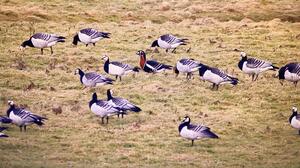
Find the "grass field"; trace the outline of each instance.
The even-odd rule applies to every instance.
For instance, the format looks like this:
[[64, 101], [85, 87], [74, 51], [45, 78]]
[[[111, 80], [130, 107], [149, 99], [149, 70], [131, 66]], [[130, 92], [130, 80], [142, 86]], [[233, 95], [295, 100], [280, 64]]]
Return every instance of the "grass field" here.
[[[0, 140], [0, 167], [184, 167], [288, 167], [295, 168], [300, 166], [300, 137], [295, 129], [291, 128], [288, 122], [292, 106], [300, 106], [300, 88], [286, 82], [281, 86], [278, 79], [274, 78], [275, 72], [270, 71], [260, 75], [258, 81], [251, 83], [251, 78], [240, 71], [237, 66], [240, 57], [237, 51], [244, 51], [255, 57], [274, 62], [278, 67], [293, 61], [300, 61], [300, 5], [298, 0], [240, 0], [205, 0], [201, 1], [187, 0], [173, 0], [169, 2], [159, 0], [141, 1], [103, 0], [99, 2], [95, 0], [68, 1], [56, 0], [51, 1], [37, 0], [0, 0], [0, 105], [1, 115], [6, 115], [7, 100], [13, 99], [16, 104], [25, 106], [33, 112], [49, 118], [44, 127], [30, 126], [26, 133], [21, 133], [17, 126], [11, 125], [6, 133], [11, 137]], [[123, 61], [138, 66], [139, 59], [135, 51], [149, 49], [151, 42], [166, 32], [190, 39], [187, 46], [179, 47], [176, 54], [166, 53], [159, 48], [160, 53], [152, 53], [148, 50], [148, 57], [173, 65], [181, 57], [190, 57], [212, 66], [218, 67], [238, 77], [241, 82], [235, 87], [222, 85], [218, 91], [211, 91], [209, 82], [201, 82], [196, 74], [194, 80], [186, 81], [184, 74], [176, 78], [173, 72], [152, 75], [141, 72], [134, 79], [132, 75], [125, 76], [121, 82], [117, 81], [113, 86], [105, 86], [93, 89], [84, 89], [74, 71], [79, 68], [104, 74], [102, 57], [105, 53], [113, 60]], [[144, 109], [141, 113], [127, 115], [123, 120], [113, 117], [108, 125], [101, 125], [99, 120], [88, 108], [92, 93], [96, 91], [100, 98], [106, 98], [106, 92], [109, 88], [113, 89], [115, 95], [129, 99]], [[194, 123], [204, 123], [220, 136], [220, 140], [208, 139], [197, 141], [192, 148], [190, 142], [180, 137], [177, 130], [181, 120], [187, 113]], [[20, 44], [35, 32], [56, 33], [67, 37], [67, 42], [54, 45], [54, 54], [50, 55], [50, 49], [44, 50], [44, 55], [40, 55], [40, 49], [28, 48], [23, 52], [19, 50]], [[71, 44], [73, 36], [79, 29], [91, 27], [112, 33], [111, 38], [98, 42], [95, 47], [80, 45], [75, 47]], [[61, 106], [63, 111], [57, 115], [52, 112], [54, 106]], [[191, 53], [185, 52], [191, 46]]]

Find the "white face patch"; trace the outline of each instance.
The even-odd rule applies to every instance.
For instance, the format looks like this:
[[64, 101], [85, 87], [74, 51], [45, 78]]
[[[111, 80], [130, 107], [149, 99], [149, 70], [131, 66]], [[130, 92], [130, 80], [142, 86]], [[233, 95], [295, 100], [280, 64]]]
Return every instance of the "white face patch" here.
[[292, 107], [293, 112], [297, 112], [297, 108], [296, 107]]
[[240, 53], [241, 57], [246, 57], [248, 55], [244, 52], [242, 52]]
[[15, 103], [13, 101], [9, 100], [8, 103], [8, 105], [13, 105]]

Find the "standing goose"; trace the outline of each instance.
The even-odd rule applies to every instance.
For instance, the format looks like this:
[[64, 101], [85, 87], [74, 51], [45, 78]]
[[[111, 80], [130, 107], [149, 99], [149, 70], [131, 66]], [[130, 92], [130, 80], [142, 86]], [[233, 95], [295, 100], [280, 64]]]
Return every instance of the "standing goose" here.
[[144, 51], [140, 50], [139, 50], [136, 54], [140, 56], [140, 66], [145, 72], [150, 73], [156, 73], [161, 72], [163, 71], [172, 69], [172, 66], [163, 64], [153, 60], [147, 60], [146, 57], [146, 53]]
[[184, 59], [180, 59], [176, 64], [174, 68], [174, 71], [176, 75], [176, 77], [178, 76], [179, 72], [183, 73], [187, 73], [186, 79], [191, 79], [192, 75], [192, 73], [196, 71], [200, 68], [201, 64], [193, 59], [189, 59], [183, 58]]
[[100, 100], [97, 99], [97, 94], [93, 92], [92, 99], [89, 103], [89, 106], [91, 111], [98, 116], [100, 116], [102, 121], [102, 124], [104, 124], [104, 119], [106, 116], [107, 124], [108, 124], [109, 115], [110, 116], [119, 114], [123, 112], [123, 109], [116, 107], [115, 107], [106, 101]]
[[94, 29], [90, 28], [86, 28], [79, 31], [73, 38], [73, 44], [76, 45], [77, 45], [79, 41], [80, 42], [84, 43], [87, 47], [89, 44], [93, 44], [95, 47], [95, 43], [104, 38], [109, 38], [110, 33], [106, 32], [100, 32]]
[[167, 50], [166, 51], [167, 53], [169, 49], [173, 49], [172, 52], [173, 53], [174, 53], [177, 47], [181, 45], [186, 45], [186, 41], [189, 40], [185, 38], [183, 39], [178, 38], [170, 34], [167, 34], [160, 36], [157, 40], [153, 41], [151, 47], [160, 47]]
[[297, 86], [297, 83], [300, 79], [300, 63], [294, 62], [292, 63], [290, 63], [284, 66], [279, 69], [279, 73], [278, 76], [281, 84], [283, 85], [283, 82], [281, 82], [285, 79], [286, 80], [294, 83], [295, 87]]
[[298, 114], [297, 109], [296, 107], [292, 107], [292, 114], [289, 119], [289, 122], [293, 128], [297, 129], [299, 132], [298, 132], [300, 136], [300, 114]]
[[139, 72], [140, 67], [134, 67], [128, 64], [123, 63], [115, 61], [111, 62], [110, 63], [109, 57], [105, 55], [101, 58], [105, 61], [104, 66], [104, 71], [109, 74], [114, 75], [116, 75], [116, 80], [119, 76], [120, 82], [121, 80], [121, 76], [125, 75], [131, 72]]
[[115, 97], [112, 96], [112, 90], [108, 89], [107, 92], [107, 101], [113, 105], [113, 106], [118, 107], [124, 110], [124, 113], [122, 113], [122, 117], [123, 119], [123, 114], [127, 112], [125, 111], [140, 112], [141, 110], [141, 109], [132, 103], [131, 103], [127, 100], [123, 98]]
[[27, 46], [37, 48], [41, 48], [41, 54], [43, 54], [43, 49], [49, 47], [50, 47], [51, 51], [51, 54], [53, 54], [53, 51], [52, 46], [56, 44], [58, 42], [65, 42], [65, 37], [56, 35], [54, 34], [41, 33], [37, 33], [33, 35], [32, 35], [29, 40], [24, 41], [21, 45], [20, 48], [23, 49]]
[[8, 137], [6, 134], [2, 133], [2, 131], [7, 129], [7, 127], [0, 127], [0, 138], [4, 138]]
[[75, 71], [75, 75], [78, 74], [80, 75], [80, 81], [84, 86], [88, 87], [92, 87], [99, 86], [107, 84], [112, 84], [113, 80], [102, 75], [95, 73], [97, 72], [92, 72], [84, 73], [81, 69], [77, 68]]
[[13, 121], [9, 118], [4, 116], [0, 116], [0, 123], [2, 123], [7, 124], [12, 122]]
[[187, 139], [192, 140], [192, 147], [193, 145], [195, 140], [203, 138], [218, 138], [218, 136], [210, 130], [210, 128], [203, 125], [196, 125], [190, 124], [191, 121], [189, 117], [187, 116], [185, 116], [184, 119], [181, 124], [180, 124], [178, 129], [179, 131], [180, 136]]
[[26, 127], [27, 125], [36, 124], [39, 126], [40, 126], [44, 125], [43, 121], [46, 120], [47, 120], [47, 118], [39, 116], [35, 114], [31, 113], [31, 112], [24, 109], [15, 107], [15, 105], [13, 101], [8, 101], [9, 108], [7, 111], [7, 115], [12, 121], [12, 122], [20, 127], [20, 131], [22, 131], [22, 127], [24, 127], [24, 131], [26, 132]]
[[201, 64], [201, 66], [199, 69], [199, 71], [200, 79], [208, 81], [212, 83], [213, 83], [212, 89], [216, 88], [217, 91], [220, 84], [224, 84], [228, 83], [233, 85], [237, 85], [238, 81], [238, 79], [227, 74], [223, 71], [219, 70], [219, 69], [207, 66], [208, 65]]
[[248, 58], [246, 53], [245, 52], [241, 52], [241, 59], [238, 64], [238, 66], [243, 72], [252, 76], [252, 81], [256, 81], [258, 77], [259, 74], [265, 71], [270, 70], [274, 70], [279, 69], [278, 67], [274, 66], [273, 66], [271, 62], [266, 62], [268, 61], [261, 60], [254, 58]]

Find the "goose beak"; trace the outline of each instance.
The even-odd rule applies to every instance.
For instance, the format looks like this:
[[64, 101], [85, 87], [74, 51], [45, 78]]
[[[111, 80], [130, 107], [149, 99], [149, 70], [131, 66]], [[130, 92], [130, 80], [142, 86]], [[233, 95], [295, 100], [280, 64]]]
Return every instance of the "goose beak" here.
[[19, 50], [23, 51], [24, 49], [25, 51], [25, 47], [21, 46], [20, 45]]
[[280, 80], [280, 83], [283, 87], [283, 82], [284, 81]]

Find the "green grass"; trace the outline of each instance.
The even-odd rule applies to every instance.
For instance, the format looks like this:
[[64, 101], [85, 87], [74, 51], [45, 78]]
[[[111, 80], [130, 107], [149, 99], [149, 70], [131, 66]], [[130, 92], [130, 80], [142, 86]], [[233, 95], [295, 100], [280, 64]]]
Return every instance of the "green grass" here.
[[[97, 1], [93, 0], [85, 1], [37, 1], [7, 0], [1, 1], [0, 14], [0, 104], [1, 116], [6, 114], [8, 99], [13, 99], [15, 103], [25, 105], [33, 112], [49, 118], [44, 127], [29, 126], [27, 133], [20, 133], [18, 127], [11, 125], [6, 133], [11, 137], [0, 140], [0, 167], [184, 167], [299, 167], [299, 137], [296, 130], [290, 127], [288, 120], [293, 105], [299, 106], [300, 98], [300, 89], [287, 82], [282, 86], [273, 76], [276, 72], [267, 72], [261, 75], [257, 82], [251, 82], [250, 78], [239, 70], [237, 66], [240, 56], [234, 49], [239, 49], [259, 58], [271, 61], [280, 66], [292, 61], [299, 61], [300, 33], [298, 0], [273, 1], [269, 0], [243, 1], [228, 0], [224, 1], [177, 1], [166, 3], [156, 0], [146, 1]], [[130, 75], [124, 77], [122, 82], [117, 81], [113, 86], [105, 86], [93, 89], [82, 89], [78, 76], [74, 75], [75, 69], [79, 67], [84, 70], [95, 71], [104, 74], [102, 57], [105, 53], [113, 60], [123, 61], [137, 66], [139, 58], [135, 54], [137, 50], [148, 49], [152, 41], [165, 32], [191, 39], [189, 45], [178, 48], [176, 54], [167, 54], [162, 50], [158, 53], [149, 53], [148, 57], [173, 65], [181, 57], [190, 57], [210, 65], [227, 71], [241, 79], [237, 87], [221, 86], [219, 91], [210, 91], [211, 84], [199, 80], [197, 74], [193, 80], [187, 82], [183, 74], [176, 78], [172, 72], [152, 75], [141, 72], [134, 78]], [[101, 120], [91, 113], [87, 105], [93, 92], [97, 92], [100, 98], [106, 98], [106, 92], [109, 88], [113, 89], [116, 96], [127, 98], [141, 107], [143, 111], [138, 114], [130, 114], [123, 119], [111, 118], [109, 125], [100, 125]], [[206, 139], [195, 142], [195, 146], [191, 148], [191, 142], [179, 137], [177, 128], [182, 118], [187, 113], [194, 123], [204, 123], [221, 137], [217, 140]], [[50, 49], [44, 50], [44, 55], [40, 55], [40, 50], [29, 48], [22, 52], [17, 47], [34, 32], [43, 32], [56, 33], [67, 37], [67, 42], [54, 45], [54, 54], [50, 55]], [[112, 33], [111, 38], [98, 42], [95, 47], [80, 45], [74, 48], [71, 44], [73, 36], [80, 28], [91, 27]], [[56, 105], [62, 106], [62, 114], [55, 115], [51, 109]], [[32, 81], [34, 85], [32, 89], [26, 90]], [[191, 46], [191, 53], [184, 52]], [[210, 39], [217, 42], [211, 44]]]

